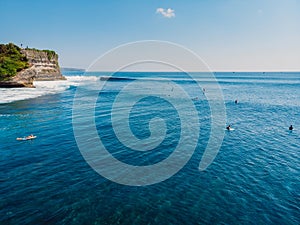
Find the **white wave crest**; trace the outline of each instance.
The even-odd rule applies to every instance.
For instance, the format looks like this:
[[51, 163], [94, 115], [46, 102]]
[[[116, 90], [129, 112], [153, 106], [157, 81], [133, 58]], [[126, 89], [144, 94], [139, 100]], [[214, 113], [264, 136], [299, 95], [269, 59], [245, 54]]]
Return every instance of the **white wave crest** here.
[[85, 84], [86, 83], [95, 82], [100, 79], [99, 78], [95, 76], [66, 76], [67, 80], [53, 81], [35, 81], [33, 85], [37, 88], [0, 88], [0, 104], [34, 98], [41, 96], [50, 94], [54, 94], [65, 91], [66, 90], [71, 86], [77, 86]]
[[99, 79], [99, 77], [97, 76], [66, 76], [67, 80], [72, 83], [80, 85], [79, 84], [81, 83], [87, 81], [85, 82], [94, 81], [98, 81]]

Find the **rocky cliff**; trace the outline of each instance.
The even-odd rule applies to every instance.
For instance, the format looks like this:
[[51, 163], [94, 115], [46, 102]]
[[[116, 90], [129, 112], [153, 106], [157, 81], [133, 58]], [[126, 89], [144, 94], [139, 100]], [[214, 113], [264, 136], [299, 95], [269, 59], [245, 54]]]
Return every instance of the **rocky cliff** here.
[[58, 62], [58, 55], [53, 51], [48, 50], [26, 49], [21, 49], [16, 46], [19, 52], [25, 58], [23, 59], [27, 64], [27, 66], [19, 71], [17, 71], [15, 75], [6, 76], [6, 74], [0, 74], [0, 79], [2, 75], [2, 79], [0, 81], [0, 87], [33, 87], [33, 81], [45, 81], [60, 80], [64, 80], [66, 77], [62, 76]]

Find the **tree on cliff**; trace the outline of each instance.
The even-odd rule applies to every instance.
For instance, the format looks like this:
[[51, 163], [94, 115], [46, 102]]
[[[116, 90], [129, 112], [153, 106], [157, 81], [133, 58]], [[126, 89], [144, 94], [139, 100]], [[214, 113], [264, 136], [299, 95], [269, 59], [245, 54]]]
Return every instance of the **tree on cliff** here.
[[29, 67], [29, 64], [27, 58], [21, 53], [20, 48], [12, 43], [8, 43], [10, 44], [0, 44], [0, 80], [7, 80], [12, 77], [16, 75], [17, 73], [18, 72], [24, 69]]

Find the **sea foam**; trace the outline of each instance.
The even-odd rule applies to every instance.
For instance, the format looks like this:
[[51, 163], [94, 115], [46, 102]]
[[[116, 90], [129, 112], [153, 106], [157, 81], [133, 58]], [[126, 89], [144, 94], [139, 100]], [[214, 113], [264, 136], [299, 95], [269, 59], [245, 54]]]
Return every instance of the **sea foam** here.
[[0, 88], [0, 104], [34, 98], [41, 96], [50, 94], [54, 94], [65, 91], [66, 90], [72, 86], [77, 86], [82, 85], [93, 82], [95, 82], [100, 79], [99, 78], [95, 76], [66, 76], [67, 80], [53, 81], [35, 81], [33, 85], [37, 88]]

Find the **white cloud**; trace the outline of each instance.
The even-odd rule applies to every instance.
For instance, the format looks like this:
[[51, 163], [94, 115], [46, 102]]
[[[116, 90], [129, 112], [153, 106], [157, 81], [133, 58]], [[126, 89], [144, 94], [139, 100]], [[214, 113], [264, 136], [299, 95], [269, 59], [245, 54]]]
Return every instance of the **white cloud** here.
[[174, 10], [170, 8], [166, 9], [162, 8], [157, 8], [156, 11], [156, 13], [158, 13], [162, 15], [167, 18], [170, 18], [175, 17], [175, 10]]

